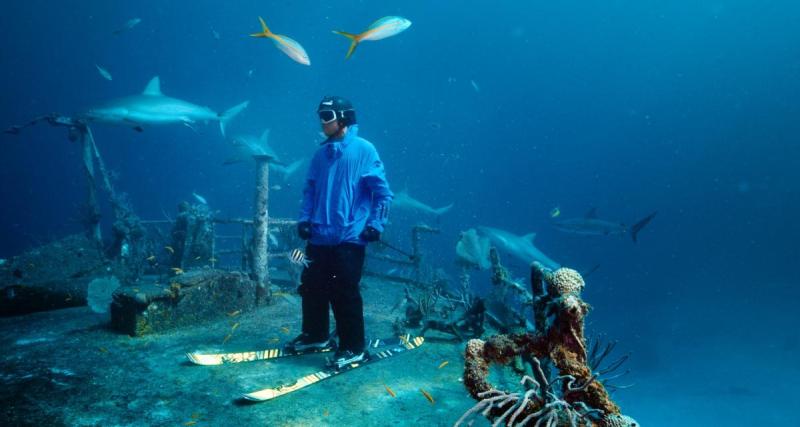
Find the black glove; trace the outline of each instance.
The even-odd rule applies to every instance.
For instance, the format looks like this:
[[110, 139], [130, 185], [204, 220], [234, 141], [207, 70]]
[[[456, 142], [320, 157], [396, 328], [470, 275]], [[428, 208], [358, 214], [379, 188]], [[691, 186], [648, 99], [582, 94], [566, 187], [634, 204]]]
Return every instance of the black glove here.
[[378, 230], [371, 226], [367, 226], [360, 234], [360, 238], [368, 242], [374, 242], [380, 240], [380, 234], [381, 234]]
[[301, 239], [306, 240], [310, 239], [312, 234], [312, 230], [311, 223], [306, 221], [297, 223], [297, 230], [298, 234]]

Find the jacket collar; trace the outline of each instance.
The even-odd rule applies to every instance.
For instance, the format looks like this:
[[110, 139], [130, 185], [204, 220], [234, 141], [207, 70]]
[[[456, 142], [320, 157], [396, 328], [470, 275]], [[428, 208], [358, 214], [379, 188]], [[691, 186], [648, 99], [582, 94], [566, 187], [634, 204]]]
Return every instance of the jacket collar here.
[[342, 151], [357, 137], [358, 131], [358, 125], [351, 125], [348, 129], [343, 138], [329, 138], [322, 143], [322, 144], [326, 146], [326, 151], [329, 158], [337, 158], [341, 157]]

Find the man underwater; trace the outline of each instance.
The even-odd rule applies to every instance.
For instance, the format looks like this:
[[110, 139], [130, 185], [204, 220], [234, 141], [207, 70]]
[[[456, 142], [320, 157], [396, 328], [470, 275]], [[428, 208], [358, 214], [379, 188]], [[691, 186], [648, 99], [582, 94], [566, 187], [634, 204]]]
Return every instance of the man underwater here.
[[303, 271], [299, 291], [302, 298], [302, 333], [286, 346], [297, 351], [332, 346], [329, 336], [329, 305], [332, 307], [339, 341], [332, 365], [340, 366], [365, 360], [365, 339], [362, 296], [359, 288], [367, 243], [378, 241], [386, 223], [393, 194], [386, 179], [383, 165], [373, 144], [359, 136], [355, 110], [348, 100], [335, 96], [326, 96], [321, 101], [317, 111], [323, 132], [327, 137], [313, 156], [307, 175], [298, 225], [298, 235], [307, 241], [306, 256], [309, 262]]

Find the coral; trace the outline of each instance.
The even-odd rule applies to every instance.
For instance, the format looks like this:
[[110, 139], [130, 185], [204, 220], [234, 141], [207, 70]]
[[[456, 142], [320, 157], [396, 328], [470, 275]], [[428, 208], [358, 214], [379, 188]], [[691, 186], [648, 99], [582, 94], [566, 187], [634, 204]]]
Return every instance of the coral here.
[[[584, 334], [584, 319], [591, 307], [580, 299], [579, 292], [584, 288], [584, 281], [576, 271], [562, 268], [553, 273], [545, 272], [534, 264], [531, 278], [547, 281], [548, 295], [536, 291], [536, 283], [531, 284], [536, 295], [534, 309], [541, 312], [542, 326], [536, 333], [496, 335], [485, 341], [471, 340], [466, 344], [464, 384], [478, 403], [460, 418], [456, 425], [479, 413], [490, 419], [494, 425], [524, 425], [531, 423], [536, 426], [579, 425], [605, 426], [636, 425], [629, 417], [621, 416], [619, 408], [611, 399], [602, 381], [597, 380], [601, 372], [592, 372], [611, 349], [598, 353], [597, 347], [592, 349], [591, 360], [588, 360]], [[488, 381], [489, 364], [509, 364], [520, 355], [533, 363], [533, 377], [525, 376], [521, 383], [528, 388], [524, 393], [514, 393], [498, 390]], [[540, 360], [548, 359], [559, 372], [555, 379], [550, 379]], [[618, 368], [619, 363], [613, 362], [611, 370]], [[630, 421], [635, 424], [611, 424]], [[545, 324], [545, 318], [553, 319]]]
[[612, 414], [604, 417], [603, 422], [606, 427], [637, 427], [641, 425], [634, 419], [628, 416], [616, 414]]
[[582, 291], [585, 286], [585, 282], [579, 273], [575, 270], [562, 267], [552, 273], [543, 275], [547, 284], [547, 289], [550, 294], [560, 295], [573, 294], [577, 295]]

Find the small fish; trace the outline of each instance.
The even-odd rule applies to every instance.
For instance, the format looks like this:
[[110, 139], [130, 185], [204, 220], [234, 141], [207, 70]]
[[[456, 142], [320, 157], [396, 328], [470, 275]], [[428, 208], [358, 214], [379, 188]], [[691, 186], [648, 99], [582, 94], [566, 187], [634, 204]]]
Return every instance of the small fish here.
[[113, 32], [114, 35], [118, 35], [126, 31], [128, 31], [132, 29], [136, 26], [141, 22], [141, 18], [133, 18], [129, 20], [122, 27], [114, 31]]
[[554, 207], [550, 212], [550, 214], [549, 214], [551, 218], [555, 218], [559, 216], [561, 212], [559, 207]]
[[277, 184], [274, 185], [269, 188], [272, 190], [273, 190], [277, 191], [282, 189], [281, 185]]
[[236, 310], [231, 312], [230, 313], [229, 311], [228, 316], [233, 317], [239, 315], [241, 312], [241, 310]]
[[232, 336], [232, 334], [228, 334], [224, 339], [222, 343], [223, 344], [225, 344]]
[[209, 257], [209, 262], [213, 263], [212, 264], [217, 262], [218, 260], [216, 258], [212, 257], [210, 259]]
[[276, 47], [292, 59], [297, 62], [304, 65], [310, 65], [310, 60], [304, 48], [296, 41], [286, 36], [273, 33], [270, 31], [262, 17], [259, 16], [259, 20], [262, 28], [262, 32], [250, 34], [251, 37], [269, 38], [272, 40]]
[[293, 249], [289, 255], [289, 259], [291, 263], [299, 266], [300, 265], [307, 267], [311, 261], [306, 256], [304, 252], [300, 249]]
[[164, 249], [169, 252], [171, 253], [169, 254], [174, 254], [175, 252], [174, 248], [173, 248], [170, 246], [165, 246]]
[[156, 257], [155, 255], [152, 255], [148, 257], [145, 259], [148, 261], [153, 261], [157, 258]]
[[373, 23], [363, 32], [359, 34], [354, 34], [336, 30], [332, 32], [346, 37], [351, 40], [351, 44], [346, 55], [346, 59], [349, 59], [360, 42], [365, 40], [376, 41], [396, 35], [410, 27], [412, 23], [408, 19], [397, 16], [387, 16], [377, 20]]
[[431, 395], [431, 394], [424, 390], [425, 389], [419, 388], [420, 391], [431, 404], [434, 404], [435, 402], [434, 398]]
[[176, 267], [172, 268], [171, 269], [175, 275], [179, 275], [184, 274], [184, 270], [180, 268]]
[[[71, 293], [70, 295], [69, 293], [65, 299], [65, 302], [70, 302], [72, 299]], [[11, 289], [12, 293], [11, 294], [11, 298], [15, 297], [14, 296], [13, 291], [13, 289]]]
[[108, 353], [108, 350], [106, 348], [102, 347], [98, 347], [98, 350], [103, 353]]
[[216, 30], [212, 28], [211, 30], [212, 34], [212, 35], [216, 40], [220, 40], [220, 35]]
[[470, 80], [470, 83], [476, 93], [480, 93], [480, 89], [478, 85], [474, 80]]
[[107, 70], [100, 66], [96, 64], [95, 65], [98, 71], [102, 77], [109, 81], [112, 81], [112, 77], [110, 73]]
[[196, 261], [201, 259], [201, 256], [197, 256], [194, 260]]
[[450, 361], [444, 361], [440, 364], [439, 364], [437, 369], [441, 369], [450, 363], [448, 362]]
[[284, 326], [283, 328], [282, 326], [280, 330], [285, 334], [289, 334], [290, 330], [289, 328]]
[[253, 76], [254, 71], [255, 70], [251, 69], [249, 71], [248, 69], [247, 77], [250, 78]]
[[395, 398], [397, 397], [396, 394], [388, 385], [384, 384], [384, 386], [386, 390], [391, 397]]
[[280, 342], [280, 339], [276, 337], [277, 338], [273, 338], [268, 341], [268, 342], [273, 344], [276, 343]]
[[196, 419], [195, 420], [200, 418], [201, 416], [201, 414], [197, 413], [193, 413], [191, 416], [192, 419]]
[[198, 201], [203, 204], [206, 205], [208, 204], [206, 199], [202, 196], [196, 193], [197, 192], [192, 192], [192, 196]]
[[240, 323], [238, 322], [237, 322], [232, 326], [231, 333], [233, 332], [239, 327]]
[[188, 421], [183, 424], [185, 426], [191, 426], [196, 424], [198, 422], [195, 420], [190, 420], [192, 421]]
[[323, 414], [323, 416], [328, 417], [330, 413], [328, 409], [324, 409]]

